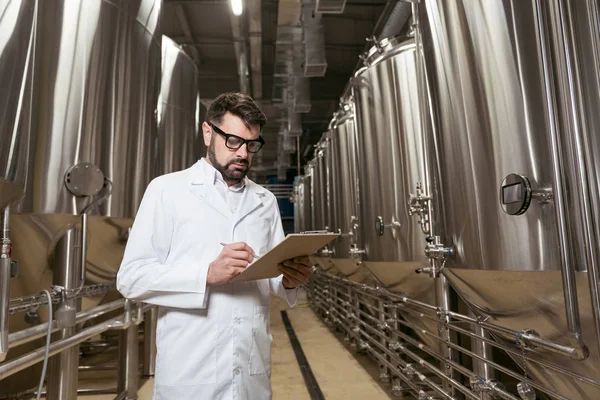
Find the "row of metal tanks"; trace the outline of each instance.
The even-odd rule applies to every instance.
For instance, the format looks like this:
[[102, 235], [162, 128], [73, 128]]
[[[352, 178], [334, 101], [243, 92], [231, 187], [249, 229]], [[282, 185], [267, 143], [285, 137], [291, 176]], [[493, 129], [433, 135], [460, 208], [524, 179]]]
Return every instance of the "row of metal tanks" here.
[[[86, 285], [113, 283], [122, 257], [129, 230], [146, 186], [154, 176], [187, 168], [205, 152], [200, 127], [204, 111], [200, 102], [197, 66], [172, 40], [161, 34], [162, 0], [0, 0], [0, 198], [0, 211], [6, 208], [3, 229], [2, 260], [18, 260], [18, 276], [11, 278], [11, 267], [4, 262], [0, 269], [0, 361], [7, 362], [44, 345], [45, 339], [41, 338], [8, 350], [8, 335], [47, 320], [46, 308], [30, 307], [26, 312], [9, 312], [17, 302], [59, 283], [73, 265], [83, 264]], [[0, 398], [29, 395], [37, 385], [41, 368], [39, 364], [0, 380]], [[82, 299], [84, 310], [115, 298], [118, 294], [114, 291]], [[58, 244], [63, 247], [66, 239], [68, 246], [66, 258], [57, 253]]]
[[[378, 41], [364, 57], [364, 64], [350, 81], [339, 108], [295, 188], [296, 226], [299, 231], [329, 230], [341, 234], [337, 240], [314, 258], [322, 270], [352, 281], [462, 314], [474, 313], [476, 320], [495, 325], [491, 336], [508, 350], [513, 361], [504, 359], [500, 365], [517, 371], [548, 390], [526, 394], [530, 388], [520, 385], [523, 398], [600, 399], [600, 299], [599, 295], [600, 207], [600, 2], [591, 0], [503, 1], [424, 0], [412, 3], [412, 20], [398, 36]], [[419, 334], [419, 328], [437, 333], [437, 322], [399, 311], [425, 345], [442, 354], [445, 348], [429, 335]], [[488, 368], [484, 380], [505, 377], [497, 367]]]

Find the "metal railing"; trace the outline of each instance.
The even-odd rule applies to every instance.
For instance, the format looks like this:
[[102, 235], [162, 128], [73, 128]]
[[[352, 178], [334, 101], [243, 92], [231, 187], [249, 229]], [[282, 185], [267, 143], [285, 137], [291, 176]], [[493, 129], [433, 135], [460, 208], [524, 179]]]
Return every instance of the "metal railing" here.
[[[112, 314], [116, 311], [121, 311], [120, 315], [106, 319], [91, 326], [80, 329], [74, 334], [51, 342], [47, 353], [49, 357], [62, 353], [104, 332], [117, 330], [121, 332], [118, 345], [119, 351], [118, 377], [116, 398], [135, 398], [138, 388], [138, 378], [141, 374], [138, 353], [139, 344], [138, 339], [138, 326], [146, 317], [145, 337], [154, 337], [152, 330], [155, 326], [156, 306], [135, 302], [125, 299], [120, 299], [79, 312], [75, 315], [74, 326], [82, 327], [83, 323]], [[48, 331], [48, 324], [51, 324], [51, 332], [58, 332], [66, 328], [65, 324], [56, 319], [22, 330], [11, 333], [8, 338], [8, 350], [46, 336]], [[17, 358], [0, 363], [0, 381], [44, 360], [46, 356], [46, 347], [44, 346], [22, 355]], [[39, 296], [29, 296], [20, 298], [11, 299], [11, 313], [31, 310], [41, 306], [48, 306], [48, 300]], [[114, 288], [114, 284], [85, 286], [72, 295], [71, 299], [77, 299], [85, 296], [103, 294]], [[148, 345], [144, 347], [144, 375], [154, 375], [155, 350], [153, 346]], [[52, 292], [52, 305], [59, 304], [64, 294], [57, 292]], [[52, 398], [57, 398], [49, 387], [43, 394]], [[88, 389], [78, 389], [77, 393], [89, 391]], [[77, 367], [79, 362], [75, 360]]]
[[[546, 351], [577, 359], [578, 355], [568, 347], [538, 336], [528, 330], [516, 331], [477, 318], [443, 309], [384, 289], [350, 281], [317, 269], [307, 287], [312, 306], [328, 325], [341, 329], [357, 351], [371, 355], [389, 374], [393, 384], [392, 389], [399, 394], [406, 390], [419, 399], [490, 399], [497, 398], [514, 400], [536, 398], [535, 391], [550, 398], [568, 400], [565, 396], [537, 381], [530, 379], [526, 372], [517, 367], [509, 367], [494, 361], [477, 349], [478, 344], [499, 349], [516, 359], [531, 363], [576, 380], [581, 384], [600, 388], [600, 379], [585, 376], [543, 359], [540, 355]], [[516, 381], [519, 393], [511, 393], [502, 382], [491, 378], [492, 374], [483, 373], [477, 364], [482, 365], [488, 370], [494, 370]], [[452, 351], [472, 359], [472, 368], [443, 355], [438, 348], [432, 347], [431, 343], [448, 346]], [[469, 349], [459, 342], [448, 340], [439, 333], [447, 329], [455, 335], [462, 335], [473, 341]], [[431, 324], [415, 324], [415, 321], [426, 321]], [[426, 326], [437, 326], [437, 331], [432, 331]], [[411, 330], [419, 335], [410, 335]]]

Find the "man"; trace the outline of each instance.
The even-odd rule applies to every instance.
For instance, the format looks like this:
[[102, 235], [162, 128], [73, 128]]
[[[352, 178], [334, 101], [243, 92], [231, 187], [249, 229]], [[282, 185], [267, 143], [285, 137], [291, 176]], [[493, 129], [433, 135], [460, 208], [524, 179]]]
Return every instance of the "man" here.
[[117, 276], [117, 289], [126, 297], [160, 306], [157, 327], [157, 354], [154, 393], [155, 400], [242, 399], [271, 399], [271, 337], [269, 329], [269, 294], [273, 293], [285, 298], [292, 307], [296, 303], [297, 288], [307, 281], [311, 273], [311, 264], [307, 256], [286, 261], [279, 265], [282, 274], [277, 278], [235, 284], [229, 282], [252, 262], [255, 255], [261, 256], [284, 238], [277, 202], [273, 194], [246, 178], [254, 155], [265, 144], [260, 134], [267, 119], [250, 97], [239, 93], [227, 93], [216, 98], [207, 112], [206, 119], [202, 126], [204, 141], [208, 148], [207, 155], [189, 169], [156, 178], [148, 187], [133, 225], [122, 264]]

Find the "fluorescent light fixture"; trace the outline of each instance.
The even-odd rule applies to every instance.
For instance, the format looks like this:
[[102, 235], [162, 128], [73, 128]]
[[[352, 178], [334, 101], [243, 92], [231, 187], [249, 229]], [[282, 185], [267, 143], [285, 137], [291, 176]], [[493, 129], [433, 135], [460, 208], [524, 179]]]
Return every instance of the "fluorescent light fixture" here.
[[239, 16], [242, 14], [243, 10], [243, 5], [242, 1], [244, 0], [231, 0], [232, 11], [235, 16]]

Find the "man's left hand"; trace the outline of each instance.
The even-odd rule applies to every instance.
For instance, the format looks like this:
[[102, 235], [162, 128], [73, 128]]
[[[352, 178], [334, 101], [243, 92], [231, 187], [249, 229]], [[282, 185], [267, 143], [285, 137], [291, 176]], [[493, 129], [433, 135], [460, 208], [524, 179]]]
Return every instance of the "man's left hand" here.
[[309, 257], [304, 256], [286, 260], [278, 265], [279, 269], [284, 276], [283, 279], [283, 286], [287, 289], [296, 288], [306, 283], [312, 274], [312, 263]]

